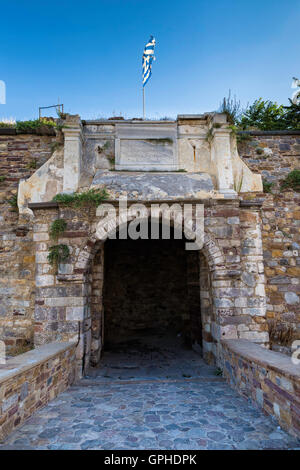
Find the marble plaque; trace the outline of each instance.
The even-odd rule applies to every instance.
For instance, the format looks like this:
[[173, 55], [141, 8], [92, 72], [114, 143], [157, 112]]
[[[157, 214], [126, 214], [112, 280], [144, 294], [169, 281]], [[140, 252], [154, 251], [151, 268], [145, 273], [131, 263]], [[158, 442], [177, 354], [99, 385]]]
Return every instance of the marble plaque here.
[[177, 140], [173, 129], [165, 129], [152, 127], [148, 132], [144, 129], [137, 126], [137, 129], [132, 129], [130, 137], [123, 128], [117, 133], [116, 144], [116, 170], [149, 171], [153, 170], [160, 171], [173, 171], [178, 169], [177, 160]]

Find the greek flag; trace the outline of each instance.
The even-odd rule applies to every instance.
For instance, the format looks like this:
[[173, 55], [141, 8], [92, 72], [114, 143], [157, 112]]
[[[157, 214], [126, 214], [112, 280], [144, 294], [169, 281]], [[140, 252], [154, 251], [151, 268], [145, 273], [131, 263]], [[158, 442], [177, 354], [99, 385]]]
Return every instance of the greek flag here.
[[154, 53], [154, 49], [156, 42], [154, 37], [150, 35], [150, 38], [148, 42], [145, 47], [143, 55], [142, 63], [143, 75], [143, 88], [151, 77], [151, 75], [152, 61], [155, 60]]

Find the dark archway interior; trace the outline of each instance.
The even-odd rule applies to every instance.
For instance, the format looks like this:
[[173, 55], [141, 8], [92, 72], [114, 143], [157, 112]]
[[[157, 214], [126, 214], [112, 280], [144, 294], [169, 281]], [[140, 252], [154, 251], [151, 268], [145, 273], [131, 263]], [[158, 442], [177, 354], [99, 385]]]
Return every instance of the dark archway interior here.
[[185, 240], [176, 240], [172, 231], [170, 240], [145, 240], [109, 240], [105, 243], [103, 304], [104, 308], [104, 349], [109, 350], [130, 344], [135, 344], [147, 338], [173, 338], [181, 342], [186, 348], [196, 344], [200, 347], [202, 342], [200, 303], [199, 268], [199, 251], [185, 251]]

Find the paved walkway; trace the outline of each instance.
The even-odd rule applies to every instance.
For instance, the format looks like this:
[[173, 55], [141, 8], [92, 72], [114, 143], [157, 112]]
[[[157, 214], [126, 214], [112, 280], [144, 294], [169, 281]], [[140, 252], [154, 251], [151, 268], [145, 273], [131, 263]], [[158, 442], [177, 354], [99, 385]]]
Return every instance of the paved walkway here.
[[[138, 348], [133, 347], [129, 352], [120, 350], [104, 355], [102, 367], [65, 392], [33, 416], [18, 430], [9, 437], [0, 449], [139, 449], [289, 449], [300, 448], [300, 442], [278, 428], [272, 419], [253, 407], [244, 399], [231, 390], [221, 377], [215, 375], [215, 369], [206, 366], [196, 353], [177, 349], [163, 348], [141, 353]], [[179, 352], [183, 361], [179, 361]]]

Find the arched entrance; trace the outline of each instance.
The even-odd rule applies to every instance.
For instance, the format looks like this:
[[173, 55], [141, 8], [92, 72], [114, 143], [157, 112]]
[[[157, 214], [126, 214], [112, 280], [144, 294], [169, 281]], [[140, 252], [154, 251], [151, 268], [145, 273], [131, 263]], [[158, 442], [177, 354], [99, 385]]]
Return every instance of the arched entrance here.
[[[203, 357], [208, 362], [223, 366], [221, 339], [246, 339], [268, 346], [268, 336], [265, 319], [266, 301], [264, 285], [263, 259], [259, 218], [257, 213], [236, 207], [238, 203], [227, 202], [221, 203], [211, 201], [205, 209], [204, 217], [205, 229], [203, 246], [197, 245], [198, 250], [190, 264], [192, 270], [199, 270], [198, 282], [186, 282], [199, 292], [193, 295], [194, 300], [200, 294], [200, 302], [188, 302], [192, 311], [188, 316], [197, 318], [198, 326], [191, 329], [192, 344], [202, 346]], [[112, 234], [121, 227], [135, 221], [137, 217], [127, 217], [123, 221], [121, 207], [111, 204], [110, 209], [116, 217], [106, 218], [99, 209], [87, 213], [61, 208], [50, 216], [56, 219], [59, 215], [67, 220], [69, 230], [61, 240], [69, 245], [70, 255], [65, 264], [60, 265], [56, 274], [47, 261], [48, 250], [51, 245], [51, 240], [41, 243], [37, 241], [47, 239], [50, 223], [41, 223], [49, 219], [48, 211], [46, 219], [43, 209], [36, 228], [37, 251], [36, 262], [35, 341], [36, 346], [53, 341], [76, 341], [79, 376], [85, 373], [90, 364], [98, 365], [105, 338], [105, 318], [103, 288], [107, 277], [105, 259], [105, 245], [110, 242]], [[151, 201], [143, 204], [144, 218], [148, 222], [152, 210]], [[169, 222], [162, 210], [158, 222], [164, 225]], [[190, 227], [197, 227], [197, 216], [192, 216]], [[178, 255], [165, 262], [166, 265], [172, 264]], [[176, 218], [172, 213], [171, 224], [176, 225]], [[135, 271], [138, 267], [134, 262], [129, 269]], [[166, 253], [175, 252], [170, 246]], [[239, 216], [242, 222], [238, 226]], [[179, 209], [184, 205], [178, 203]], [[199, 317], [202, 323], [199, 328]], [[130, 208], [138, 204], [130, 204]]]
[[212, 238], [205, 236], [203, 248], [199, 251], [185, 251], [185, 241], [174, 239], [174, 230], [172, 229], [171, 240], [107, 240], [103, 242], [99, 240], [94, 244], [90, 243], [86, 248], [90, 253], [91, 266], [89, 277], [92, 285], [91, 300], [91, 336], [85, 357], [85, 368], [89, 364], [93, 366], [99, 365], [103, 348], [110, 348], [122, 343], [137, 340], [141, 341], [143, 335], [151, 334], [155, 337], [173, 334], [173, 338], [180, 338], [181, 344], [194, 349], [210, 364], [217, 364], [219, 351], [218, 322], [216, 307], [213, 301], [218, 280], [224, 276], [225, 270], [223, 254]]
[[[101, 361], [99, 361], [99, 354], [91, 357], [91, 365], [101, 365], [103, 373], [125, 377], [132, 376], [132, 372], [140, 377], [157, 375], [161, 377], [167, 375], [177, 374], [179, 363], [186, 373], [188, 368], [199, 359], [198, 355], [202, 353], [202, 343], [199, 270], [199, 252], [185, 250], [185, 240], [174, 238], [174, 230], [171, 230], [170, 239], [107, 240], [104, 245], [104, 277], [102, 294], [103, 310], [103, 339]], [[92, 331], [94, 331], [95, 322], [92, 322]], [[197, 354], [191, 349], [197, 349]]]

